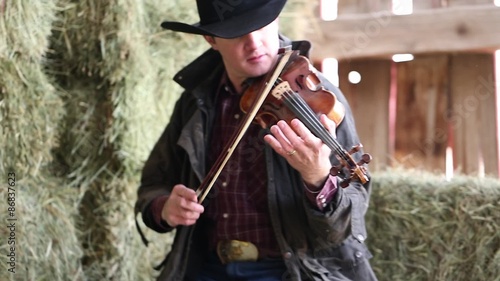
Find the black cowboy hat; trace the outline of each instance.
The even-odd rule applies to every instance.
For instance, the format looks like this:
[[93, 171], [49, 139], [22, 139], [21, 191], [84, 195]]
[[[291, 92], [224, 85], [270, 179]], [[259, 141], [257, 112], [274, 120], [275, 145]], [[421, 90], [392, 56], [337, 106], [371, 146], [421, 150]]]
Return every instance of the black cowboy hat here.
[[163, 28], [175, 31], [226, 38], [236, 38], [252, 32], [266, 26], [277, 18], [285, 4], [287, 0], [197, 0], [197, 7], [200, 18], [200, 22], [191, 25], [179, 22], [164, 21], [161, 25]]

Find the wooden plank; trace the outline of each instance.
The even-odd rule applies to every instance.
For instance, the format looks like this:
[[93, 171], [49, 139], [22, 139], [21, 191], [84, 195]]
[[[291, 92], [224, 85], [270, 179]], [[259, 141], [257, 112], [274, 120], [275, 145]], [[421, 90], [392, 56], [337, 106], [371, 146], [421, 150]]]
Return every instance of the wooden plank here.
[[311, 29], [311, 33], [306, 33], [305, 37], [312, 42], [315, 48], [312, 52], [312, 57], [318, 60], [329, 57], [340, 59], [348, 59], [373, 56], [383, 56], [398, 53], [414, 53], [467, 51], [481, 49], [493, 49], [500, 48], [500, 8], [490, 5], [477, 5], [479, 6], [456, 7], [437, 9], [420, 10], [411, 15], [395, 16], [388, 12], [353, 15], [340, 15], [337, 20], [317, 23], [318, 29]]
[[475, 5], [492, 4], [493, 2], [493, 0], [447, 0], [446, 2], [445, 0], [445, 5], [449, 7], [458, 6], [468, 6]]
[[[480, 144], [484, 165], [484, 171], [486, 175], [490, 175], [496, 177], [500, 176], [499, 173], [499, 167], [500, 159], [498, 158], [499, 152], [498, 127], [496, 100], [495, 85], [496, 85], [493, 76], [493, 72], [491, 72], [486, 76], [478, 77], [478, 84], [476, 84], [475, 93], [480, 100], [479, 111], [479, 124], [478, 128], [480, 137]], [[491, 56], [483, 55], [483, 58]], [[488, 61], [485, 63], [489, 63], [492, 61]]]
[[414, 168], [445, 172], [446, 149], [448, 137], [446, 113], [447, 105], [446, 89], [448, 76], [448, 57], [444, 55], [417, 56], [413, 61], [397, 64], [397, 102], [396, 121], [395, 158], [397, 164], [407, 168]]
[[416, 11], [429, 9], [440, 8], [446, 6], [446, 2], [442, 0], [419, 0], [417, 1], [413, 1], [413, 11]]
[[338, 0], [338, 15], [353, 14], [366, 13], [384, 11], [391, 11], [391, 6], [392, 0], [374, 0], [370, 1], [362, 0]]
[[498, 150], [495, 83], [493, 75], [493, 56], [481, 54], [453, 55], [451, 67], [452, 114], [449, 119], [453, 127], [454, 139], [454, 157], [455, 169], [463, 173], [498, 176]]
[[[364, 147], [364, 151], [372, 155], [373, 159], [369, 166], [370, 171], [384, 170], [390, 163], [389, 146], [389, 126], [388, 117], [390, 78], [390, 68], [391, 62], [387, 60], [358, 60], [339, 62], [339, 84], [341, 89], [350, 103], [355, 119], [360, 139]], [[361, 76], [361, 81], [357, 84], [349, 83], [348, 76], [351, 71], [357, 71]]]
[[362, 8], [360, 8], [359, 2], [361, 1], [357, 0], [339, 0], [337, 9], [338, 11], [338, 15], [351, 14], [363, 13], [364, 12]]

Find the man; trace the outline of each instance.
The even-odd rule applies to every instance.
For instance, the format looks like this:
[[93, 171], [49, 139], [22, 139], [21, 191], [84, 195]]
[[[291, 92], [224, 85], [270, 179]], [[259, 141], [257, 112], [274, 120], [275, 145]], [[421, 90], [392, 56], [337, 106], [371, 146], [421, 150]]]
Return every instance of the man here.
[[[212, 48], [178, 73], [174, 78], [185, 90], [177, 102], [169, 124], [158, 141], [144, 167], [136, 207], [147, 226], [159, 232], [176, 231], [175, 239], [158, 280], [376, 280], [368, 261], [371, 256], [363, 242], [366, 238], [364, 219], [369, 199], [369, 183], [352, 182], [345, 188], [340, 187], [339, 178], [330, 174], [331, 166], [338, 163], [332, 151], [297, 118], [288, 123], [282, 120], [265, 129], [256, 124], [250, 125], [234, 152], [215, 182], [213, 190], [202, 204], [195, 192], [239, 126], [244, 115], [240, 107], [240, 98], [252, 81], [272, 71], [277, 62], [280, 47], [290, 46], [305, 55], [309, 48], [308, 42], [292, 42], [278, 33], [278, 16], [287, 0], [251, 0], [225, 1], [196, 0], [201, 22], [193, 25], [176, 22], [163, 22], [164, 28], [176, 31], [202, 35]], [[358, 143], [352, 114], [342, 93], [321, 76], [324, 87], [336, 93], [337, 99], [346, 107], [346, 115], [338, 126], [324, 114], [319, 119], [342, 146], [349, 148]]]

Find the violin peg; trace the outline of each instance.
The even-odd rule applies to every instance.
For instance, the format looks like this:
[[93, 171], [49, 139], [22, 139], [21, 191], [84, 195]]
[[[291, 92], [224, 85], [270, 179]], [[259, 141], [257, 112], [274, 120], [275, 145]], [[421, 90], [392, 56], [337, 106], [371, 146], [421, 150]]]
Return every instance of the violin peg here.
[[370, 154], [363, 154], [360, 161], [356, 164], [361, 165], [366, 164], [371, 163], [369, 162], [373, 159], [372, 158]]
[[349, 184], [351, 180], [349, 179], [345, 179], [341, 181], [340, 184], [341, 187], [344, 188], [348, 187]]
[[332, 166], [332, 168], [330, 170], [330, 174], [333, 176], [337, 176], [339, 174], [341, 167], [336, 166]]
[[361, 151], [359, 150], [363, 147], [362, 144], [358, 144], [358, 145], [353, 146], [349, 152], [348, 153], [352, 155], [353, 154], [359, 151]]

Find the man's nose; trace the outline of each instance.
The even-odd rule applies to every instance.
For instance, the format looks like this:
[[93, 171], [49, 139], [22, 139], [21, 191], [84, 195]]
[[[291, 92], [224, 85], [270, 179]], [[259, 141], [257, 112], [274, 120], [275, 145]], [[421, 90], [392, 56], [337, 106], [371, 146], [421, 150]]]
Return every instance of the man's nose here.
[[247, 49], [253, 50], [259, 48], [262, 43], [262, 37], [259, 31], [257, 30], [246, 35], [245, 38], [245, 45]]

